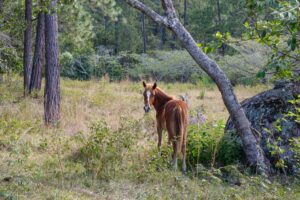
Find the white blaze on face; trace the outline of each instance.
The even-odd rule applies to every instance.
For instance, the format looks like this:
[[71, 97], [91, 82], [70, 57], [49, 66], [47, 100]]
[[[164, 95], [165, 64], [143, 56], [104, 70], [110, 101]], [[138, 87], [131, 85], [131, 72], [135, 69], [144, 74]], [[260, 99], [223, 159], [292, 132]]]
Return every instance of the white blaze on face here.
[[150, 100], [151, 92], [149, 91], [146, 92], [147, 100], [148, 105], [147, 105], [150, 109]]

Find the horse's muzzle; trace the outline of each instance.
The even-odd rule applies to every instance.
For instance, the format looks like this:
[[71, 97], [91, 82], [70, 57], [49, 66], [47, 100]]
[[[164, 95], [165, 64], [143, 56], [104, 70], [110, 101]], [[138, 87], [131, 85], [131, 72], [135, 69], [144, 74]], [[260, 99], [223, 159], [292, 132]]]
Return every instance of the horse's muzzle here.
[[144, 110], [146, 114], [147, 113], [150, 111], [150, 107], [148, 106], [144, 106]]

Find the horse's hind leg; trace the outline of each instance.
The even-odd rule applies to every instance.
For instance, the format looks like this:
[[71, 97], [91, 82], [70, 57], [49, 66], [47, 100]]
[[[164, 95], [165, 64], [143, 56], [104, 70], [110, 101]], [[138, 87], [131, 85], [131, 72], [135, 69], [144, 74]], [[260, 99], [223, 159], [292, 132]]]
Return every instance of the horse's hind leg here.
[[158, 156], [162, 155], [161, 154], [161, 150], [162, 136], [162, 130], [161, 126], [158, 125], [157, 127], [158, 139]]
[[186, 173], [187, 169], [186, 162], [186, 145], [187, 135], [186, 130], [183, 137], [182, 147], [181, 151], [182, 151], [183, 158], [182, 163], [182, 169], [183, 173]]
[[177, 142], [176, 139], [172, 139], [174, 140], [172, 141], [173, 147], [172, 160], [171, 162], [173, 166], [174, 170], [177, 170], [177, 163], [178, 157], [177, 144], [178, 140]]

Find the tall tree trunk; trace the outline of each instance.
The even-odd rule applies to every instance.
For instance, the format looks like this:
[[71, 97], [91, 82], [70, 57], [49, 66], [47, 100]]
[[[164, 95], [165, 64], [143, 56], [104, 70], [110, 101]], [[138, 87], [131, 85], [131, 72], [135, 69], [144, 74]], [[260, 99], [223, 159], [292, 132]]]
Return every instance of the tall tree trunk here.
[[45, 35], [45, 14], [41, 11], [38, 15], [36, 31], [35, 47], [32, 70], [30, 84], [30, 93], [34, 90], [40, 91], [41, 87], [42, 77], [42, 68], [44, 61]]
[[0, 12], [1, 14], [3, 10], [4, 0], [0, 0]]
[[172, 39], [171, 44], [170, 46], [172, 50], [175, 50], [176, 46], [176, 38], [177, 38], [175, 33], [173, 31], [172, 35]]
[[[0, 0], [0, 16], [4, 17], [2, 15], [4, 3], [4, 0]], [[0, 84], [3, 80], [2, 74], [1, 73], [0, 76]], [[1, 51], [0, 53], [0, 58], [1, 56]]]
[[184, 26], [186, 26], [188, 22], [187, 15], [187, 0], [184, 0]]
[[[220, 4], [220, 0], [216, 0], [217, 2], [217, 9], [218, 23], [218, 28], [220, 32], [221, 30], [221, 25], [222, 24], [221, 20], [222, 22], [221, 17], [221, 11]], [[224, 56], [225, 54], [225, 45], [222, 43], [221, 47], [219, 49], [222, 55]]]
[[26, 28], [24, 34], [24, 49], [23, 56], [24, 76], [24, 95], [27, 95], [29, 90], [30, 83], [31, 69], [31, 65], [32, 37], [32, 1], [30, 0], [25, 0], [25, 14]]
[[[161, 49], [162, 50], [166, 42], [166, 27], [161, 25], [160, 28], [160, 44], [159, 49]], [[164, 9], [163, 12], [165, 15]]]
[[104, 43], [105, 48], [107, 46], [107, 42], [108, 30], [108, 22], [109, 18], [106, 16], [104, 16], [104, 30], [105, 34]]
[[115, 20], [115, 28], [114, 33], [115, 31], [114, 35], [115, 33], [115, 43], [114, 52], [116, 55], [119, 51], [119, 19], [118, 17], [116, 22]]
[[156, 22], [162, 24], [172, 30], [176, 34], [178, 38], [183, 44], [186, 49], [200, 67], [214, 80], [218, 87], [222, 95], [223, 100], [232, 118], [240, 136], [242, 141], [243, 148], [247, 157], [249, 164], [257, 167], [257, 171], [260, 173], [268, 173], [270, 169], [270, 165], [269, 161], [265, 158], [264, 154], [259, 144], [251, 130], [251, 125], [248, 120], [242, 108], [235, 95], [231, 84], [225, 74], [216, 63], [200, 50], [196, 43], [188, 31], [186, 30], [177, 17], [173, 4], [171, 0], [162, 0], [162, 5], [166, 12], [167, 16], [161, 16], [140, 2], [136, 0], [126, 0], [127, 3], [133, 7], [143, 12], [150, 17]]
[[166, 28], [163, 26], [161, 26], [160, 29], [160, 49], [162, 50], [165, 44], [166, 40]]
[[45, 124], [47, 125], [56, 126], [60, 119], [60, 71], [58, 57], [58, 29], [57, 14], [55, 10], [56, 6], [56, 0], [50, 0], [49, 11], [45, 17], [45, 40], [46, 60], [45, 95], [44, 102], [45, 116], [44, 114]]
[[217, 8], [218, 22], [219, 27], [221, 24], [221, 14], [220, 5], [220, 1], [219, 0], [215, 0], [217, 1]]
[[145, 27], [145, 17], [143, 12], [141, 17], [142, 21], [142, 28], [143, 42], [143, 53], [146, 53], [147, 49], [147, 37]]

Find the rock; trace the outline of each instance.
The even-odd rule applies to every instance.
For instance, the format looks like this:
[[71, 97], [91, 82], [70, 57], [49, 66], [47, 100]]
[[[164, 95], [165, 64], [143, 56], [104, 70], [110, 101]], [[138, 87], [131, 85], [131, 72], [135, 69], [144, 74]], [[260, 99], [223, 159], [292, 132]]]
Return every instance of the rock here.
[[[279, 161], [285, 161], [282, 163], [286, 166], [281, 169], [286, 172], [293, 173], [298, 172], [297, 161], [294, 157], [294, 153], [291, 149], [290, 144], [290, 139], [300, 137], [300, 125], [292, 118], [285, 115], [290, 111], [295, 112], [295, 106], [288, 101], [295, 100], [300, 93], [300, 82], [290, 82], [282, 81], [276, 83], [274, 89], [263, 92], [251, 98], [244, 100], [241, 104], [247, 117], [252, 125], [252, 129], [258, 140], [266, 156], [271, 163], [274, 169], [278, 166]], [[230, 117], [225, 128], [226, 132], [235, 132], [234, 125]]]

